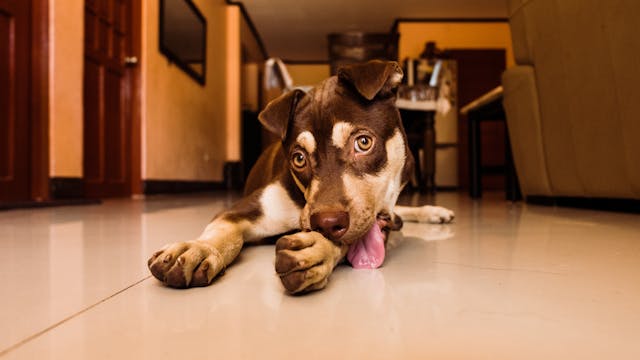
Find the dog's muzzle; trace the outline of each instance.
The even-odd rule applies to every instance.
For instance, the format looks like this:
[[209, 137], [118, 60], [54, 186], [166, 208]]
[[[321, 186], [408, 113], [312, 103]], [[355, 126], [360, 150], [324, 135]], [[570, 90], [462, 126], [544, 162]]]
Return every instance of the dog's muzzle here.
[[349, 213], [342, 211], [324, 211], [313, 213], [310, 217], [310, 224], [312, 230], [319, 232], [332, 241], [337, 241], [346, 233], [349, 227]]

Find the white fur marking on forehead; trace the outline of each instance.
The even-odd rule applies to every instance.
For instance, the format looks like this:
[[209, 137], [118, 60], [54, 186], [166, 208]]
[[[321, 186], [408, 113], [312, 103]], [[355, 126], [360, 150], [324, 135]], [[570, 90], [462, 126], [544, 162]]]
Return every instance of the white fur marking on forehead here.
[[316, 141], [314, 136], [308, 131], [303, 131], [297, 136], [296, 141], [299, 144], [310, 154], [316, 151]]
[[339, 148], [344, 148], [353, 130], [353, 126], [346, 122], [338, 122], [333, 126], [332, 135], [332, 141], [333, 145]]

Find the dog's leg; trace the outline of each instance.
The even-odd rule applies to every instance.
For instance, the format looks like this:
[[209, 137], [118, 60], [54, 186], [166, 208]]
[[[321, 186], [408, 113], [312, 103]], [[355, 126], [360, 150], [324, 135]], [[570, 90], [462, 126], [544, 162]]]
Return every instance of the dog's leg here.
[[336, 244], [315, 231], [307, 231], [284, 236], [276, 242], [276, 259], [275, 268], [285, 288], [291, 293], [302, 293], [322, 289], [327, 285], [329, 277], [335, 267], [345, 256], [349, 246]]
[[151, 272], [157, 279], [172, 287], [181, 288], [209, 285], [217, 275], [233, 262], [240, 252], [244, 243], [256, 241], [290, 231], [299, 227], [300, 207], [292, 201], [287, 192], [280, 184], [276, 182], [256, 192], [242, 200], [232, 208], [217, 216], [205, 229], [199, 238], [195, 240], [170, 244], [154, 254], [148, 261], [148, 265]]
[[405, 221], [430, 223], [434, 224], [445, 223], [449, 223], [453, 220], [455, 216], [454, 212], [445, 208], [437, 206], [429, 206], [429, 205], [418, 207], [409, 207], [396, 205], [394, 208], [394, 213], [400, 216]]

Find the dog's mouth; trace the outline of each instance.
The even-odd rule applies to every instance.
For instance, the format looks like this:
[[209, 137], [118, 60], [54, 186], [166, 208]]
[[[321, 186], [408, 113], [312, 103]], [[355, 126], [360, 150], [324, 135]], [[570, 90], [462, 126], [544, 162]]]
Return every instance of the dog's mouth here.
[[384, 262], [386, 250], [385, 245], [386, 239], [391, 229], [391, 218], [388, 214], [380, 213], [369, 230], [360, 238], [350, 245], [347, 255], [348, 260], [355, 269], [374, 269], [380, 267]]

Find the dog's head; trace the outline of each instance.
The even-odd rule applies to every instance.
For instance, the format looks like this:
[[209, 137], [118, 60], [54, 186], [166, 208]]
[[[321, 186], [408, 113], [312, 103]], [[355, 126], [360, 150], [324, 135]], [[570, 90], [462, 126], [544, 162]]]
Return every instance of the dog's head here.
[[260, 120], [265, 127], [281, 137], [284, 152], [288, 160], [288, 169], [299, 189], [304, 193], [306, 204], [302, 212], [300, 222], [302, 230], [317, 230], [332, 240], [350, 246], [350, 254], [365, 246], [372, 249], [369, 257], [359, 258], [362, 263], [374, 256], [380, 263], [362, 267], [378, 267], [384, 258], [384, 244], [389, 228], [393, 226], [393, 207], [401, 190], [413, 171], [413, 159], [409, 151], [399, 112], [395, 106], [396, 89], [402, 78], [402, 71], [396, 62], [371, 61], [339, 69], [339, 74], [326, 80], [307, 93], [297, 90], [285, 94], [271, 102], [259, 116]]

